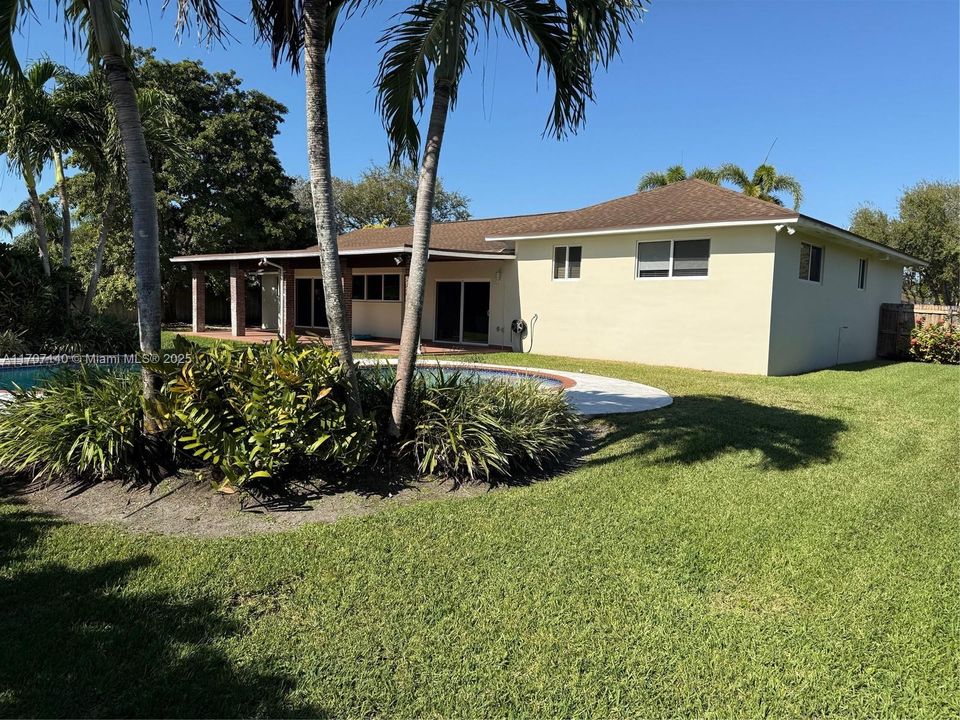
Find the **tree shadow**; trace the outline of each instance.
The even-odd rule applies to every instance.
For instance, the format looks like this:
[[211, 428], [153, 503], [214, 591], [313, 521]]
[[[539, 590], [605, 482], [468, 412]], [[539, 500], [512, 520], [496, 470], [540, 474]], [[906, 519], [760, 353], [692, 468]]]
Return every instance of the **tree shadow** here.
[[224, 611], [225, 602], [181, 598], [167, 593], [132, 589], [132, 576], [153, 562], [147, 554], [95, 564], [79, 569], [54, 563], [18, 565], [18, 561], [30, 561], [31, 548], [63, 521], [20, 509], [0, 515], [0, 716], [83, 717], [158, 717], [323, 716], [322, 708], [296, 706], [287, 699], [295, 680], [233, 663], [221, 648], [223, 641], [244, 629]]
[[761, 456], [756, 465], [765, 469], [788, 470], [829, 462], [836, 457], [836, 439], [847, 427], [845, 421], [801, 412], [793, 409], [757, 404], [737, 397], [700, 395], [676, 397], [673, 405], [658, 411], [629, 415], [609, 416], [604, 419], [615, 427], [600, 443], [606, 447], [625, 440], [629, 447], [622, 452], [595, 457], [587, 462], [591, 465], [608, 464], [628, 456], [655, 456], [654, 462], [690, 464], [708, 461], [730, 452], [759, 451]]

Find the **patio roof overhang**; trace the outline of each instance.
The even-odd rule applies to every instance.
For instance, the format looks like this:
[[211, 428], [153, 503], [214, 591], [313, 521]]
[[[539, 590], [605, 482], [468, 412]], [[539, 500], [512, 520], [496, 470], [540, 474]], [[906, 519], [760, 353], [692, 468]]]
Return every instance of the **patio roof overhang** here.
[[[314, 248], [305, 249], [240, 252], [236, 253], [218, 253], [178, 256], [170, 260], [175, 263], [223, 262], [269, 259], [303, 259], [318, 258], [318, 250]], [[460, 260], [498, 260], [513, 259], [513, 252], [482, 252], [436, 249], [430, 248], [429, 258]], [[411, 255], [412, 247], [405, 245], [404, 246], [369, 248], [340, 249], [339, 256], [403, 255]]]

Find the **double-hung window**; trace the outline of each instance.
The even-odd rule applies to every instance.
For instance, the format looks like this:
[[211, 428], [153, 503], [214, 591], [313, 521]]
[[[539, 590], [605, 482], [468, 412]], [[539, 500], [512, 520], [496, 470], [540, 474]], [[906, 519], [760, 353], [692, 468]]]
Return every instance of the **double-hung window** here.
[[396, 273], [382, 274], [377, 274], [354, 274], [353, 278], [352, 295], [353, 300], [366, 301], [400, 302], [400, 275]]
[[580, 278], [580, 270], [582, 255], [582, 246], [558, 246], [554, 247], [553, 280], [572, 280]]
[[822, 247], [803, 242], [801, 244], [799, 274], [799, 279], [811, 282], [819, 283], [822, 279], [824, 251]]
[[860, 291], [865, 289], [867, 275], [868, 261], [864, 257], [859, 259], [858, 272], [857, 287]]
[[706, 277], [708, 273], [710, 253], [710, 239], [695, 239], [692, 240], [642, 241], [638, 243], [636, 273], [638, 279], [685, 277]]

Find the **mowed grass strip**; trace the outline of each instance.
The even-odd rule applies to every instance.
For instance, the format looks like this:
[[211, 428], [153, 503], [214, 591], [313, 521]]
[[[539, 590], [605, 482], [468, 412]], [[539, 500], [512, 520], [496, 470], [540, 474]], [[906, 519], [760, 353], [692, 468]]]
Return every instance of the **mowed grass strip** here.
[[212, 540], [134, 535], [109, 526], [73, 526], [8, 503], [0, 515], [0, 713], [10, 716], [200, 716], [271, 715], [441, 717], [588, 715], [734, 717], [780, 716], [935, 717], [957, 715], [958, 640], [957, 406], [960, 372], [957, 368], [904, 364], [852, 366], [792, 378], [762, 378], [511, 354], [475, 360], [592, 372], [636, 380], [666, 389], [677, 399], [670, 409], [605, 420], [600, 446], [580, 467], [558, 478], [458, 502], [428, 502], [286, 534]]

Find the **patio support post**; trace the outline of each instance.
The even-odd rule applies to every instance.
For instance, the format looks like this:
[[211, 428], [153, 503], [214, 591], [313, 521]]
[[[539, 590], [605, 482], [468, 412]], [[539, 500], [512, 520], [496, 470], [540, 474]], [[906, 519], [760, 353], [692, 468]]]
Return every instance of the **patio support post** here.
[[192, 263], [192, 281], [191, 285], [192, 295], [192, 328], [194, 332], [202, 332], [206, 329], [205, 320], [205, 272], [199, 263]]
[[346, 325], [346, 333], [352, 337], [352, 312], [353, 300], [352, 296], [353, 276], [353, 269], [349, 258], [340, 257], [342, 288], [344, 303], [344, 313]]
[[291, 337], [295, 332], [295, 283], [294, 270], [288, 261], [281, 262], [282, 268], [280, 275], [280, 302], [281, 306], [279, 328], [280, 335], [285, 338]]
[[231, 334], [236, 337], [244, 336], [245, 332], [245, 324], [246, 320], [245, 303], [246, 290], [245, 281], [245, 273], [240, 267], [238, 262], [234, 261], [230, 263], [230, 301], [231, 323]]

